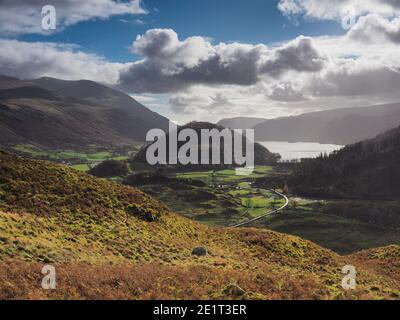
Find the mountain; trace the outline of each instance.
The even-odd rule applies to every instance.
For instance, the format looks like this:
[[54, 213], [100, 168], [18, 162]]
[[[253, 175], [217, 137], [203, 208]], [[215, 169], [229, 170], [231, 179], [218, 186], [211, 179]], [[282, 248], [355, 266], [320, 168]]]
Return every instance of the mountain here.
[[[268, 149], [261, 145], [256, 143], [254, 148], [255, 156], [254, 160], [256, 165], [265, 165], [272, 164], [276, 163], [279, 158], [279, 155], [271, 153]], [[204, 122], [191, 122], [187, 124], [178, 128], [178, 134], [185, 129], [192, 129], [196, 131], [198, 137], [201, 137], [201, 130], [217, 130], [220, 132], [226, 128], [215, 124]], [[142, 148], [134, 158], [134, 162], [142, 163], [146, 162], [146, 155], [149, 145], [147, 145]], [[200, 158], [203, 145], [199, 142], [198, 151], [198, 162], [201, 163], [201, 159]], [[224, 145], [222, 141], [221, 144], [220, 155], [221, 163], [224, 158]], [[191, 168], [195, 167], [204, 168], [206, 167], [203, 165], [188, 165], [184, 168]], [[168, 149], [169, 133], [166, 137], [167, 151], [167, 160], [169, 156]], [[186, 142], [178, 142], [178, 149], [183, 146]], [[246, 146], [245, 138], [243, 138], [243, 150]], [[212, 158], [211, 153], [211, 144], [210, 147], [210, 159]], [[231, 156], [234, 160], [234, 151]], [[221, 167], [228, 167], [221, 164], [220, 168]], [[215, 167], [214, 165], [209, 167]], [[232, 132], [232, 137], [234, 136]]]
[[223, 119], [218, 122], [217, 125], [227, 128], [234, 129], [242, 129], [242, 130], [255, 128], [255, 126], [266, 121], [266, 119], [260, 118], [240, 117], [236, 117], [238, 118], [233, 118]]
[[[24, 159], [0, 151], [0, 299], [291, 299], [394, 299], [400, 295], [399, 261], [400, 247], [394, 246], [368, 251], [352, 256], [341, 256], [299, 238], [269, 231], [250, 229], [234, 229], [212, 228], [174, 214], [164, 205], [136, 189], [93, 177], [53, 163]], [[357, 290], [347, 291], [342, 289], [342, 267], [350, 264], [357, 268]], [[56, 290], [43, 290], [40, 285], [43, 277], [41, 270], [46, 263], [56, 267]]]
[[394, 200], [400, 198], [400, 168], [399, 164], [400, 154], [400, 126], [382, 134], [373, 139], [367, 140], [348, 146], [341, 150], [329, 156], [322, 156], [316, 159], [310, 160], [303, 160], [297, 169], [292, 180], [292, 188], [297, 193], [304, 195], [314, 196], [350, 198], [377, 199], [383, 199]]
[[48, 149], [83, 149], [89, 146], [113, 147], [132, 144], [144, 141], [146, 133], [153, 128], [167, 129], [169, 120], [149, 110], [126, 94], [92, 81], [83, 80], [79, 81], [67, 81], [50, 78], [42, 78], [34, 80], [23, 80], [1, 76], [0, 81], [0, 145], [7, 148], [20, 144], [29, 144]]
[[254, 127], [257, 141], [278, 141], [301, 142], [314, 142], [343, 145], [351, 144], [359, 141], [371, 138], [387, 130], [397, 127], [400, 123], [400, 103], [360, 108], [340, 109], [310, 113], [292, 117], [287, 117], [268, 120]]

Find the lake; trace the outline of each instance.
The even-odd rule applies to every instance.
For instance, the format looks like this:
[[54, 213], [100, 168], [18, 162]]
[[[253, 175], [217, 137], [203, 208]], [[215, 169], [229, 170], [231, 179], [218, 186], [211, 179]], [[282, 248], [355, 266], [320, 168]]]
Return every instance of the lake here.
[[345, 146], [331, 144], [309, 143], [300, 142], [296, 143], [283, 142], [271, 141], [265, 142], [258, 142], [267, 148], [274, 153], [279, 153], [282, 157], [282, 161], [288, 161], [297, 159], [308, 158], [313, 158], [318, 157], [321, 153], [325, 153], [329, 154], [334, 151], [342, 149]]

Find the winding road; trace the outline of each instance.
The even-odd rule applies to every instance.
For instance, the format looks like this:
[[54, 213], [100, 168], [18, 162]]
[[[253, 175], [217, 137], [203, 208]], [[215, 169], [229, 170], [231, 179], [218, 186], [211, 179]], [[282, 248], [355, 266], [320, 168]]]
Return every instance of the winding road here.
[[284, 209], [288, 206], [289, 202], [289, 198], [285, 195], [275, 190], [271, 190], [271, 191], [285, 199], [285, 204], [281, 207], [275, 210], [271, 211], [259, 216], [244, 222], [239, 223], [228, 228], [237, 228], [245, 226], [250, 224], [256, 221], [258, 221], [272, 214], [280, 211]]

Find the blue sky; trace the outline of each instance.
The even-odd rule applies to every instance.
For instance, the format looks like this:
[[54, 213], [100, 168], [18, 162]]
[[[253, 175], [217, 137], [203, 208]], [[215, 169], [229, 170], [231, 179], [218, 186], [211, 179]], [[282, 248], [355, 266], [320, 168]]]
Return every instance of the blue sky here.
[[78, 23], [52, 35], [22, 35], [18, 39], [28, 41], [43, 41], [78, 44], [85, 51], [101, 55], [113, 62], [128, 62], [137, 58], [128, 49], [138, 34], [144, 34], [148, 29], [157, 28], [170, 28], [176, 31], [181, 39], [193, 36], [201, 36], [211, 38], [213, 43], [226, 42], [236, 42], [252, 44], [264, 43], [269, 45], [292, 39], [299, 35], [313, 36], [324, 35], [337, 35], [345, 33], [338, 22], [334, 21], [303, 20], [299, 23], [284, 16], [278, 9], [278, 0], [144, 0], [142, 6], [148, 10], [148, 14], [114, 16], [108, 19], [98, 19]]

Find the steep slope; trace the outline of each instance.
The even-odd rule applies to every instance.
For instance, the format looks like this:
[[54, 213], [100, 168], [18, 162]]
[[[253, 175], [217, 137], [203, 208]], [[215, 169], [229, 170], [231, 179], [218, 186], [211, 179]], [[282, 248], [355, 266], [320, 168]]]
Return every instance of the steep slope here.
[[120, 92], [91, 81], [66, 81], [49, 78], [42, 78], [37, 80], [25, 81], [7, 77], [0, 77], [0, 146], [9, 147], [19, 144], [30, 144], [49, 149], [83, 149], [94, 145], [110, 148], [144, 141], [147, 131], [154, 128], [166, 129], [168, 125], [167, 119], [149, 110], [130, 97]]
[[400, 195], [400, 171], [399, 167], [400, 151], [400, 126], [382, 134], [373, 139], [360, 142], [346, 147], [328, 157], [322, 157], [312, 160], [304, 160], [298, 167], [292, 180], [294, 191], [298, 193], [317, 196], [350, 197], [354, 197], [368, 199], [397, 199]]
[[298, 116], [281, 118], [269, 120], [255, 126], [256, 141], [278, 141], [301, 142], [315, 142], [333, 144], [345, 145], [371, 138], [387, 130], [397, 127], [400, 123], [400, 103], [385, 105], [363, 108], [339, 109], [319, 112], [309, 113]]
[[[399, 297], [399, 282], [364, 264], [363, 257], [341, 257], [312, 243], [297, 238], [268, 231], [213, 229], [173, 214], [163, 205], [138, 190], [91, 177], [68, 168], [45, 162], [28, 160], [0, 152], [0, 298], [7, 299], [23, 298], [94, 299], [222, 299], [258, 299], [273, 298], [277, 299], [390, 298]], [[359, 272], [358, 286], [356, 291], [341, 290], [342, 266], [354, 263]], [[39, 284], [43, 276], [40, 271], [43, 265], [52, 263], [57, 269], [57, 290], [42, 290]], [[208, 251], [208, 255], [201, 257], [192, 255], [192, 248], [203, 245]]]
[[242, 130], [255, 128], [253, 127], [264, 122], [268, 120], [266, 119], [260, 118], [240, 117], [236, 117], [238, 118], [229, 118], [220, 120], [217, 124], [226, 128], [235, 129], [242, 129]]

